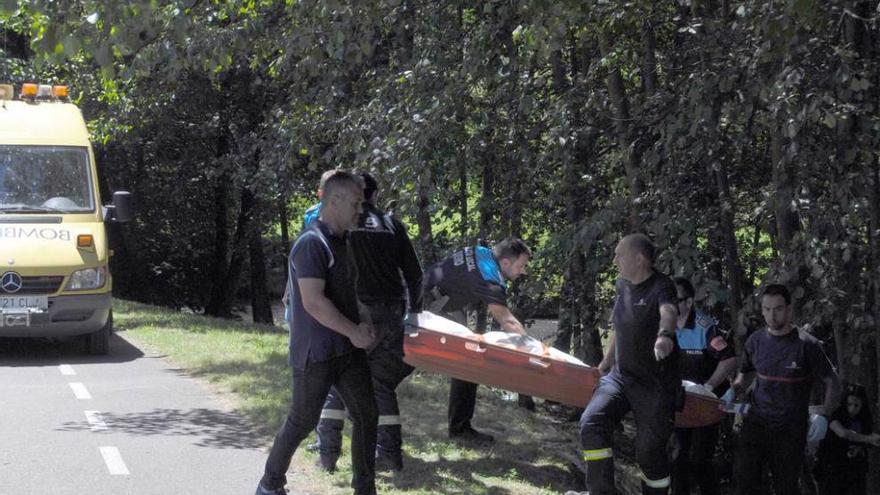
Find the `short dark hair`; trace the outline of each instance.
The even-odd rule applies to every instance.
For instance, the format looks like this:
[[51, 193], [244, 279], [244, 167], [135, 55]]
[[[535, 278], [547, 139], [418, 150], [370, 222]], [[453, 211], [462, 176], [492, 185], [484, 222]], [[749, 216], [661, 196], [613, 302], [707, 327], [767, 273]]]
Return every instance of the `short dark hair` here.
[[783, 297], [787, 306], [791, 304], [791, 296], [789, 291], [785, 285], [779, 284], [771, 284], [766, 286], [763, 290], [761, 294], [761, 299], [766, 296], [778, 295]]
[[373, 201], [373, 196], [378, 189], [378, 183], [372, 175], [365, 171], [360, 171], [356, 174], [362, 179], [364, 187], [363, 189], [365, 201]]
[[529, 257], [531, 257], [531, 251], [527, 245], [521, 239], [513, 237], [509, 237], [497, 243], [493, 248], [493, 253], [497, 259], [516, 259], [524, 254]]
[[674, 280], [675, 285], [680, 288], [681, 288], [684, 293], [686, 298], [693, 298], [695, 295], [695, 290], [693, 285], [687, 278], [681, 277], [676, 277]]
[[323, 187], [323, 194], [325, 199], [330, 197], [336, 194], [343, 189], [353, 187], [360, 191], [363, 191], [363, 184], [359, 177], [349, 172], [338, 170], [327, 179]]
[[656, 254], [656, 248], [649, 238], [645, 234], [639, 233], [634, 233], [625, 237], [624, 239], [628, 244], [630, 248], [635, 250], [642, 255], [652, 264], [654, 263]]

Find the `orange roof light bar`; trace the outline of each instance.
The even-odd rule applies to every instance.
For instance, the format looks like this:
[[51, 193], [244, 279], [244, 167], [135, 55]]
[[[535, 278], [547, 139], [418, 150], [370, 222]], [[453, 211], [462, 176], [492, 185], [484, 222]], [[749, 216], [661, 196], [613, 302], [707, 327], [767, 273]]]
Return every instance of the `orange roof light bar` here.
[[51, 88], [53, 93], [56, 98], [67, 98], [69, 93], [68, 86], [64, 85], [56, 85]]
[[33, 83], [23, 83], [21, 90], [21, 96], [24, 98], [36, 98], [38, 91], [38, 85]]
[[86, 247], [92, 247], [94, 244], [94, 237], [90, 234], [81, 234], [77, 236], [77, 247], [85, 248]]

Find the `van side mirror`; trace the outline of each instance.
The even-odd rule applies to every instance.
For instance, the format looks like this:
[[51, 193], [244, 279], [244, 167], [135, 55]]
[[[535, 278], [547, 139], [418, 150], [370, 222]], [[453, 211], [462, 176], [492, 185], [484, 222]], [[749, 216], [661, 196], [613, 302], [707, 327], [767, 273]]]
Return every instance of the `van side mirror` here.
[[131, 193], [127, 191], [117, 191], [113, 193], [113, 204], [104, 207], [105, 210], [104, 215], [105, 221], [108, 220], [121, 223], [130, 221], [133, 217], [133, 213]]

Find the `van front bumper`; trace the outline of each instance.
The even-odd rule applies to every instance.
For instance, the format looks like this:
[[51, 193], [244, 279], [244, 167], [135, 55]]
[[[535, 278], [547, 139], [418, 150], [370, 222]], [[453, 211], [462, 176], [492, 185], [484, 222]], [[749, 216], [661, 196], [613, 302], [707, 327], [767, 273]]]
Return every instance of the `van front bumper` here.
[[27, 318], [19, 314], [6, 313], [0, 314], [0, 337], [48, 337], [71, 336], [93, 333], [105, 326], [108, 320], [111, 308], [111, 293], [92, 295], [68, 295], [49, 297], [48, 311], [42, 312], [32, 312]]

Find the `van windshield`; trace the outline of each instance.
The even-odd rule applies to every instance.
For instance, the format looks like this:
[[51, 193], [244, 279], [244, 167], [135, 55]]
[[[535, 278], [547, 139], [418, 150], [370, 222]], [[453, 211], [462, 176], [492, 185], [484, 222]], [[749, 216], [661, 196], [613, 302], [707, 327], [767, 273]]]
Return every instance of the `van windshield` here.
[[0, 213], [59, 213], [90, 212], [95, 210], [90, 177], [89, 156], [86, 147], [0, 145]]

